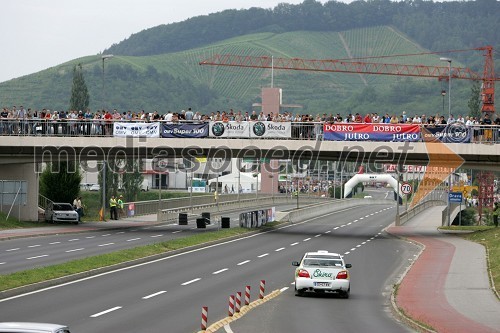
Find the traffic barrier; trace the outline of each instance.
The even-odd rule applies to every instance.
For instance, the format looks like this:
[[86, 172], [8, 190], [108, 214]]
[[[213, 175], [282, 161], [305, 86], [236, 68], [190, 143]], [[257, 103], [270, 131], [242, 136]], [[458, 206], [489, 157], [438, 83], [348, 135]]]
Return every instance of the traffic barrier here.
[[250, 294], [251, 286], [246, 286], [245, 291], [245, 306], [248, 306], [250, 302]]
[[230, 228], [230, 218], [228, 217], [221, 217], [221, 228]]
[[201, 215], [201, 217], [205, 219], [205, 222], [206, 224], [210, 224], [211, 222], [211, 216], [210, 212], [202, 212]]
[[228, 313], [229, 317], [232, 317], [234, 314], [235, 301], [235, 297], [234, 295], [230, 295], [229, 298], [229, 304]]
[[197, 228], [206, 228], [206, 225], [205, 218], [197, 218], [196, 221]]
[[206, 331], [207, 327], [208, 309], [208, 307], [207, 306], [203, 306], [202, 309], [202, 314], [201, 329], [202, 331]]
[[263, 299], [264, 298], [265, 286], [265, 280], [261, 280], [260, 283], [259, 299]]
[[237, 292], [236, 294], [236, 298], [235, 311], [237, 313], [239, 313], [241, 308], [241, 292]]
[[188, 214], [186, 213], [179, 213], [178, 216], [178, 224], [181, 225], [187, 225], [188, 223]]

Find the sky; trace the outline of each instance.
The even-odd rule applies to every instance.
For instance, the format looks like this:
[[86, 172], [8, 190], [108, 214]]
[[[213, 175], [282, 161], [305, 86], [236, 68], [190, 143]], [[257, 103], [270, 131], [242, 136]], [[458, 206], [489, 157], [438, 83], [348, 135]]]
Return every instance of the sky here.
[[[0, 22], [0, 82], [37, 72], [80, 57], [98, 54], [110, 46], [127, 38], [132, 34], [159, 25], [183, 21], [192, 17], [218, 12], [228, 9], [245, 9], [253, 7], [272, 8], [283, 2], [293, 4], [302, 3], [304, 0], [138, 0], [0, 0], [1, 17]], [[352, 0], [342, 0], [347, 3]]]

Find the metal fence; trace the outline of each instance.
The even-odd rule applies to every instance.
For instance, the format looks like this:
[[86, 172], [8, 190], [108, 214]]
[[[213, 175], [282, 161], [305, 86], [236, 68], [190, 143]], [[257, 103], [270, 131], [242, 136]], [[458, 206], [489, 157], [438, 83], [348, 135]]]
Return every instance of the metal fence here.
[[[15, 119], [5, 118], [0, 120], [0, 136], [7, 136], [77, 137], [113, 137], [113, 122], [125, 123], [129, 122], [144, 123], [144, 121], [110, 120], [94, 119], [90, 120], [68, 119], [49, 120], [41, 119]], [[301, 140], [323, 140], [323, 127], [326, 122], [291, 122], [291, 137], [282, 139]], [[460, 123], [469, 133], [470, 139], [466, 142], [479, 143], [500, 143], [500, 126], [496, 125], [482, 125], [476, 124], [468, 126]], [[421, 129], [424, 128], [432, 130], [438, 128], [446, 128], [447, 125], [436, 125], [418, 124]], [[334, 125], [348, 125], [357, 123], [334, 123]], [[448, 132], [456, 132], [456, 126], [445, 131]], [[194, 123], [186, 121], [180, 121], [175, 124], [188, 123]], [[379, 124], [382, 125], [405, 125], [403, 124]], [[167, 123], [164, 121], [154, 121], [160, 123]]]

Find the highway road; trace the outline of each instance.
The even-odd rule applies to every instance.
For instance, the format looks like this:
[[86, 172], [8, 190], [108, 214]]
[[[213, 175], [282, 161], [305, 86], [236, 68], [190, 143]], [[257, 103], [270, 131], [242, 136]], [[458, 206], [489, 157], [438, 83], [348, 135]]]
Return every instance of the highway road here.
[[[175, 223], [169, 223], [139, 227], [123, 228], [112, 230], [103, 230], [71, 234], [64, 234], [6, 240], [0, 242], [0, 274], [6, 274], [29, 269], [57, 264], [69, 261], [149, 244], [166, 241], [195, 234], [201, 231], [196, 229], [196, 216], [190, 216], [188, 225], [182, 226]], [[239, 225], [239, 212], [229, 212], [222, 215], [230, 218], [232, 227]], [[293, 209], [295, 205], [281, 205], [276, 208], [282, 211]], [[215, 222], [207, 226], [207, 230], [216, 230], [220, 226]]]
[[[387, 235], [382, 230], [394, 220], [394, 206], [371, 205], [348, 209], [318, 218], [286, 225], [272, 232], [261, 233], [172, 256], [27, 294], [0, 300], [0, 321], [38, 321], [68, 324], [74, 332], [194, 332], [200, 329], [202, 306], [208, 306], [208, 323], [212, 323], [227, 315], [228, 296], [250, 285], [252, 289], [251, 300], [255, 300], [260, 280], [265, 279], [267, 292], [288, 287], [280, 296], [252, 311], [244, 318], [232, 324], [234, 333], [251, 332], [333, 332], [403, 332], [407, 329], [391, 317], [388, 310], [388, 287], [418, 252], [415, 246]], [[351, 298], [346, 300], [335, 297], [294, 297], [293, 292], [293, 260], [299, 260], [305, 252], [320, 249], [335, 251], [344, 254], [347, 262], [353, 265], [351, 270], [352, 281]]]

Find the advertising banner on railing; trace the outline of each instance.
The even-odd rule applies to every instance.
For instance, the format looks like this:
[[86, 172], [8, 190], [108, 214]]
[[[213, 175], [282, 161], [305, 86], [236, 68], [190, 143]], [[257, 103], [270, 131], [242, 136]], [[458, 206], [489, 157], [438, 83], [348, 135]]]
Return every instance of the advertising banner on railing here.
[[261, 121], [255, 122], [250, 122], [250, 138], [291, 138], [291, 122], [283, 122]]
[[458, 123], [448, 125], [444, 126], [426, 127], [422, 130], [422, 133], [424, 140], [428, 140], [430, 138], [435, 138], [439, 140], [444, 143], [471, 143], [471, 134], [472, 130], [463, 124], [459, 123]]
[[246, 228], [255, 228], [264, 225], [268, 222], [272, 222], [276, 219], [275, 214], [275, 207], [266, 209], [258, 210], [248, 212], [240, 213], [239, 218], [240, 226]]
[[240, 122], [232, 121], [226, 122], [217, 121], [209, 123], [209, 137], [218, 137], [241, 138], [249, 138], [249, 122]]
[[208, 123], [176, 123], [178, 124], [170, 123], [162, 123], [161, 130], [161, 137], [168, 138], [200, 138], [207, 137], [209, 128]]
[[412, 142], [419, 141], [421, 137], [419, 125], [407, 124], [381, 124], [375, 123], [371, 124], [351, 123], [341, 123], [337, 124], [324, 124], [324, 140], [337, 141], [387, 141], [391, 142], [407, 141]]
[[156, 122], [152, 123], [138, 123], [140, 122], [134, 123], [116, 122], [112, 125], [114, 126], [113, 133], [113, 137], [145, 137], [158, 138], [160, 135], [160, 123]]

